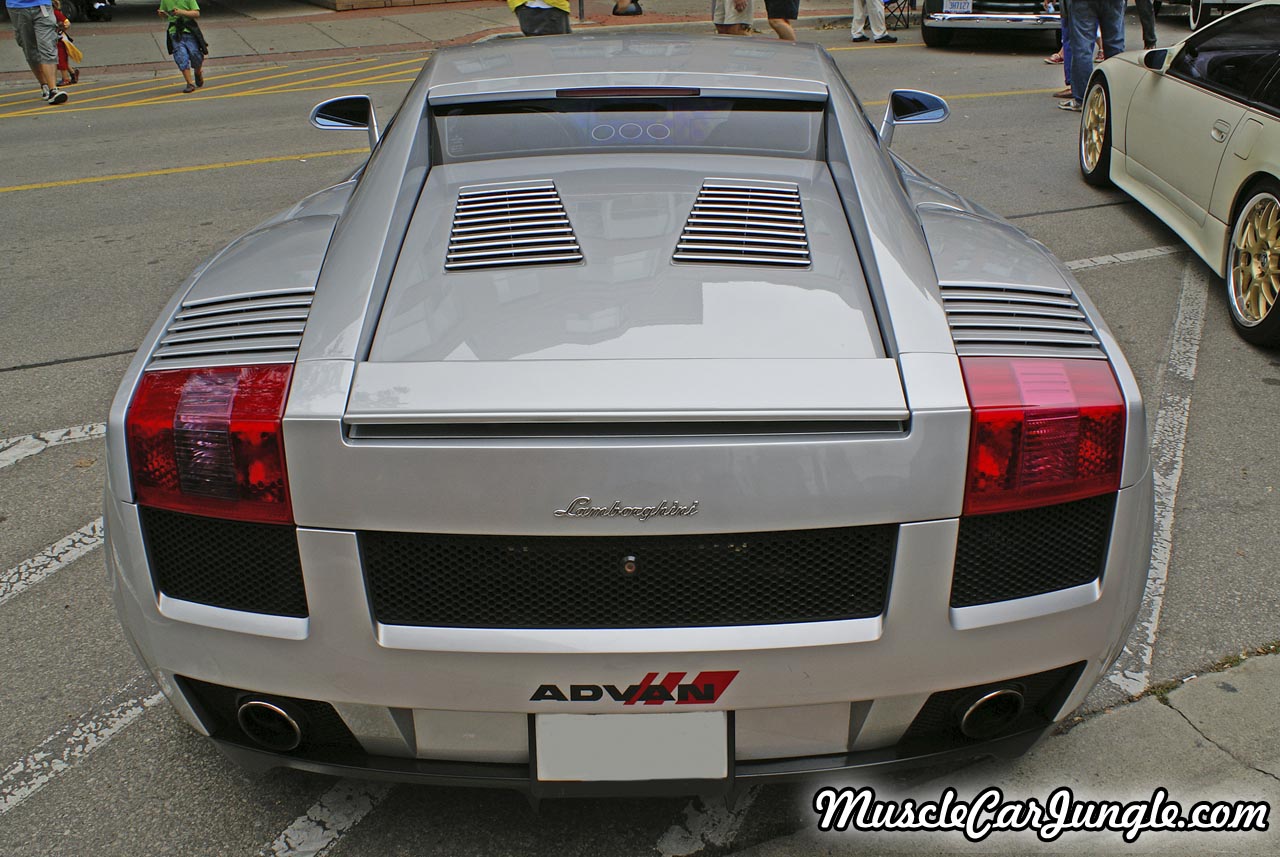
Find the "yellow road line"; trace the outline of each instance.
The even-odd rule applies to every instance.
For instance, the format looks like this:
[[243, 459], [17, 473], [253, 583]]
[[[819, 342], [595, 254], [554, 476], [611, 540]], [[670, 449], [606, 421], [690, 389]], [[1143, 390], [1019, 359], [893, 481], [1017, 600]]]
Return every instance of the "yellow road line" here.
[[88, 177], [11, 186], [0, 186], [0, 193], [47, 189], [187, 173], [261, 165], [289, 161], [296, 161], [368, 153], [368, 147], [267, 157], [255, 159], [178, 167], [94, 177]]
[[[89, 89], [74, 88], [68, 92], [75, 97], [72, 103], [74, 107], [58, 109], [59, 113], [101, 108], [88, 108], [83, 105], [124, 97], [126, 98], [144, 93], [165, 90], [172, 91], [173, 87], [182, 82], [182, 76], [175, 70], [174, 74]], [[119, 92], [81, 100], [80, 95], [101, 92], [126, 87], [137, 87], [130, 92]], [[0, 118], [29, 115], [46, 112], [38, 108], [24, 108], [19, 112], [0, 114]], [[219, 75], [221, 79], [257, 73], [263, 69], [257, 68]], [[116, 102], [116, 104], [102, 106], [116, 106], [127, 102]], [[0, 107], [11, 106], [0, 103]]]
[[[205, 95], [200, 100], [210, 100], [219, 98], [242, 97], [253, 95], [271, 94], [287, 91], [295, 91], [286, 88], [299, 84], [313, 85], [322, 81], [348, 77], [354, 72], [345, 72], [281, 84], [211, 96]], [[420, 57], [413, 60], [401, 61], [359, 69], [359, 73], [363, 74], [389, 68], [394, 68], [415, 63], [421, 63], [426, 61]], [[331, 86], [359, 85], [348, 80], [335, 81]]]
[[[161, 104], [176, 100], [190, 100], [190, 95], [179, 92], [169, 92], [163, 95], [103, 105], [66, 107], [60, 107], [57, 112], [59, 114], [152, 104]], [[356, 60], [352, 60], [245, 80], [205, 87], [205, 92], [235, 86], [242, 86], [316, 71], [320, 71], [372, 62], [373, 58], [363, 58]], [[0, 118], [19, 117], [46, 112], [49, 105], [42, 105], [38, 108], [4, 113], [0, 113]], [[222, 79], [248, 74], [256, 74], [262, 71], [261, 66], [247, 71], [233, 72], [218, 76]], [[173, 84], [144, 88], [132, 93], [122, 93], [126, 96], [170, 88]], [[108, 100], [116, 95], [90, 99], [89, 102]], [[275, 68], [285, 68], [285, 66], [275, 66]], [[81, 106], [87, 102], [78, 102]]]
[[891, 44], [887, 45], [870, 43], [863, 45], [854, 45], [842, 47], [832, 47], [825, 49], [829, 52], [836, 51], [851, 51], [872, 49], [919, 48], [925, 46], [921, 43]]
[[[939, 94], [939, 96], [948, 101], [1000, 97], [1005, 97], [1036, 94], [1047, 94], [1057, 91], [1056, 87], [1043, 88], [976, 93], [948, 94]], [[863, 102], [864, 106], [883, 106], [889, 103], [885, 100]]]

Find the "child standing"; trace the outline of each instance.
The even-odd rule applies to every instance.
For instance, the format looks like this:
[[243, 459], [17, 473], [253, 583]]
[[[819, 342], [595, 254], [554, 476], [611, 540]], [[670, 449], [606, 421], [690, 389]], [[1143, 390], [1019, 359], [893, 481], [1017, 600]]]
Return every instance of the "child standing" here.
[[56, 82], [59, 87], [77, 83], [79, 78], [79, 69], [71, 66], [65, 39], [71, 21], [62, 13], [60, 0], [53, 0], [53, 6], [58, 34], [57, 53], [57, 67], [60, 79]]
[[202, 49], [203, 38], [199, 36], [199, 28], [195, 21], [201, 15], [196, 0], [162, 0], [156, 14], [167, 19], [167, 38], [170, 51], [178, 68], [182, 73], [186, 84], [182, 92], [190, 93], [205, 83], [202, 68], [204, 56]]

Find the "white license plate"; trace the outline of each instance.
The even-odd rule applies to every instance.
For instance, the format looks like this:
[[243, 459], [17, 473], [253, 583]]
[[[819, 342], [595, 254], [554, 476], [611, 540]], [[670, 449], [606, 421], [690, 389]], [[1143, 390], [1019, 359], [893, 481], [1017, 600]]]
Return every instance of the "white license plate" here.
[[712, 711], [671, 714], [603, 714], [599, 715], [547, 714], [535, 716], [536, 775], [540, 781], [643, 781], [677, 779], [725, 779], [728, 775], [727, 717], [725, 712]]
[[972, 13], [972, 0], [944, 0], [943, 5], [943, 13], [966, 14]]

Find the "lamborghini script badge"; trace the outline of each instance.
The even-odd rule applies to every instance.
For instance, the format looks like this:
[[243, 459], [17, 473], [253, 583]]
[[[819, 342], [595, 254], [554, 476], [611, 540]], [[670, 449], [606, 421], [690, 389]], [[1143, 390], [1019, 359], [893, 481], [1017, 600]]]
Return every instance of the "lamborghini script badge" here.
[[616, 500], [610, 505], [592, 505], [590, 496], [582, 496], [575, 499], [565, 508], [555, 510], [554, 515], [558, 517], [589, 518], [633, 517], [640, 521], [645, 521], [653, 517], [684, 517], [696, 515], [699, 509], [700, 501], [696, 500], [687, 505], [671, 500], [648, 506], [627, 506]]

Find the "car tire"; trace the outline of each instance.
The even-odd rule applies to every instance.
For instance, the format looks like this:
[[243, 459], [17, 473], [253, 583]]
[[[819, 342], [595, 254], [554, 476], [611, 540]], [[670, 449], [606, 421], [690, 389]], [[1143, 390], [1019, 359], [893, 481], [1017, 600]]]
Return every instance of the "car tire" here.
[[1228, 251], [1228, 267], [1226, 280], [1228, 303], [1233, 323], [1240, 336], [1252, 344], [1269, 348], [1280, 348], [1280, 310], [1275, 308], [1280, 299], [1280, 182], [1268, 177], [1252, 185], [1243, 196], [1244, 204], [1240, 206], [1233, 220]]
[[1197, 30], [1207, 22], [1209, 10], [1204, 5], [1202, 0], [1190, 0], [1189, 4], [1188, 19], [1189, 27], [1193, 32]]
[[1081, 175], [1087, 184], [1098, 187], [1111, 186], [1110, 169], [1112, 150], [1111, 115], [1108, 90], [1105, 79], [1099, 75], [1091, 81], [1086, 93], [1082, 107], [1078, 156]]
[[924, 44], [928, 47], [945, 47], [951, 44], [954, 34], [950, 28], [933, 27], [927, 25], [922, 19], [921, 26], [921, 33]]

